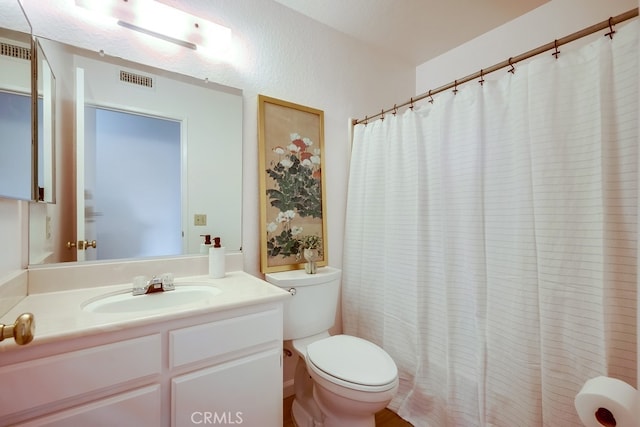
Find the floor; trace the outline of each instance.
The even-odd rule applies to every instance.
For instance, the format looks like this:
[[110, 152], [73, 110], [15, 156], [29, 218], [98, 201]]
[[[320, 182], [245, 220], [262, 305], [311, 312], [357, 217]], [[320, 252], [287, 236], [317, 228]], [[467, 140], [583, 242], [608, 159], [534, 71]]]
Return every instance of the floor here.
[[[376, 427], [411, 427], [412, 425], [401, 418], [393, 412], [387, 409], [384, 409], [376, 414]], [[291, 417], [291, 407], [294, 396], [285, 398], [283, 402], [284, 414], [283, 427], [295, 427], [295, 426]]]

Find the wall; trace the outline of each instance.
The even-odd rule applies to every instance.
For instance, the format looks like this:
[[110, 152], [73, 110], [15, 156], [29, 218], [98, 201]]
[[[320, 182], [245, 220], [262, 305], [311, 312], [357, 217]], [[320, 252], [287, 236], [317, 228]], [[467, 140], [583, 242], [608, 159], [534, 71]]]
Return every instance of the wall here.
[[11, 275], [21, 268], [25, 268], [27, 256], [26, 251], [27, 232], [28, 204], [27, 202], [12, 200], [0, 198], [0, 236], [2, 236], [2, 246], [0, 250], [0, 280], [5, 277]]
[[[592, 0], [552, 0], [542, 6], [442, 55], [420, 65], [416, 70], [416, 94], [424, 93], [455, 80], [469, 75], [537, 47], [543, 45], [604, 20], [639, 6], [637, 0], [614, 0], [610, 1]], [[494, 73], [488, 78], [493, 78], [506, 72], [506, 69]]]

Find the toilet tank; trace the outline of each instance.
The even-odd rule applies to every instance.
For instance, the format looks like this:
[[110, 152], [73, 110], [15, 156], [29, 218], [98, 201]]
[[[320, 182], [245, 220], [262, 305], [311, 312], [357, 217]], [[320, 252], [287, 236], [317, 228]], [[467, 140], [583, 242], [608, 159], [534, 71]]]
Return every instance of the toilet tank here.
[[317, 268], [317, 274], [308, 274], [303, 270], [295, 270], [266, 274], [266, 281], [292, 293], [292, 298], [287, 299], [284, 306], [284, 340], [289, 340], [307, 337], [327, 331], [334, 325], [338, 301], [340, 286], [341, 270], [330, 267]]

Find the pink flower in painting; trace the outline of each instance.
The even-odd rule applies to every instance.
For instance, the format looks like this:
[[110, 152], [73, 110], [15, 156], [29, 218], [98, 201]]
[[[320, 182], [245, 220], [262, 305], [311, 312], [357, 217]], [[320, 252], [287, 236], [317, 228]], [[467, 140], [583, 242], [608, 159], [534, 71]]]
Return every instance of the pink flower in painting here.
[[297, 146], [299, 151], [305, 151], [307, 146], [306, 145], [302, 139], [297, 139], [293, 141], [292, 140], [292, 144], [296, 146]]
[[[308, 141], [311, 141], [307, 138], [303, 138], [297, 133], [291, 133], [290, 136], [291, 143], [290, 148], [292, 152], [304, 152], [309, 144]], [[291, 149], [292, 145], [296, 147], [298, 148], [296, 149]]]
[[287, 149], [292, 153], [297, 153], [300, 151], [300, 147], [292, 142], [292, 143], [287, 146]]

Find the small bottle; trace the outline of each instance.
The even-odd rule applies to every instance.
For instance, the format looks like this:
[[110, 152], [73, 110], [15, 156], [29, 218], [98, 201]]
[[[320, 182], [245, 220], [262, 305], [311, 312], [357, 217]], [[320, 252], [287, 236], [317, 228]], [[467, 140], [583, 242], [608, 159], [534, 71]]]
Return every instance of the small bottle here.
[[213, 246], [209, 248], [209, 277], [214, 278], [221, 278], [225, 276], [225, 247], [222, 247], [220, 243], [220, 237], [215, 237]]
[[208, 254], [209, 250], [212, 245], [211, 239], [211, 235], [207, 234], [203, 235], [200, 236], [204, 237], [204, 243], [201, 243], [200, 249], [200, 253], [203, 254]]

